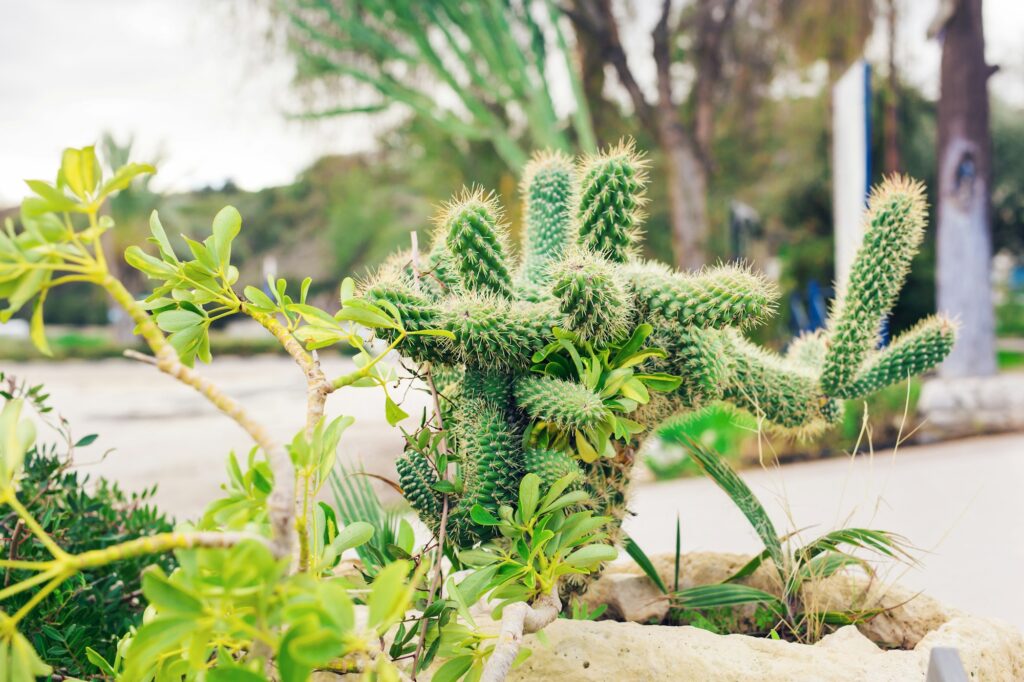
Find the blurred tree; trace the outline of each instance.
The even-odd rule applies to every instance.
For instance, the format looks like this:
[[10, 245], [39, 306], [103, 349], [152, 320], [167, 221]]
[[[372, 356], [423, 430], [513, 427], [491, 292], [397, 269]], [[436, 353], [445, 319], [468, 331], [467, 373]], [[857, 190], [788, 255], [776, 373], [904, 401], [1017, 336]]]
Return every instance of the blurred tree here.
[[985, 62], [985, 44], [982, 19], [982, 0], [942, 0], [929, 33], [942, 36], [942, 51], [938, 116], [938, 190], [937, 299], [939, 310], [961, 320], [961, 329], [957, 344], [939, 370], [944, 377], [988, 376], [996, 371], [995, 326], [991, 272], [992, 243], [991, 224], [992, 150], [987, 82], [994, 69]]
[[[447, 136], [466, 141], [487, 139], [510, 167], [516, 171], [526, 162], [533, 148], [594, 150], [595, 139], [587, 104], [553, 0], [514, 2], [510, 0], [480, 2], [395, 0], [286, 0], [279, 5], [291, 22], [290, 45], [299, 59], [298, 77], [307, 81], [342, 80], [348, 93], [361, 91], [365, 100], [306, 114], [315, 117], [383, 111], [399, 103], [435, 124]], [[557, 115], [552, 83], [567, 76], [575, 102], [567, 123]]]

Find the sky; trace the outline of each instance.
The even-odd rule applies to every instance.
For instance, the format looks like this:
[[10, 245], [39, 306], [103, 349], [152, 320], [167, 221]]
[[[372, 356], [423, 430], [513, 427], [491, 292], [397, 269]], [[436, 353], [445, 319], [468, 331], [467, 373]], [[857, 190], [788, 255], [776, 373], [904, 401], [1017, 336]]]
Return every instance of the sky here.
[[[173, 191], [222, 185], [228, 178], [247, 190], [291, 182], [298, 173], [323, 154], [362, 151], [373, 147], [377, 126], [366, 116], [310, 122], [288, 116], [302, 109], [303, 101], [291, 83], [293, 62], [281, 46], [266, 37], [267, 16], [254, 0], [0, 0], [0, 206], [17, 203], [26, 193], [22, 178], [53, 178], [62, 147], [92, 144], [107, 130], [123, 141], [131, 137], [136, 161], [159, 161], [155, 189]], [[1017, 106], [1024, 106], [1024, 0], [985, 0], [985, 24], [989, 62], [1003, 65], [989, 85]], [[924, 37], [938, 0], [900, 0], [904, 10], [898, 59], [906, 79], [932, 96], [937, 95], [940, 46]], [[657, 2], [634, 0], [635, 27], [625, 35], [632, 65], [643, 85], [650, 83], [649, 26], [656, 20]], [[874, 39], [868, 45], [869, 57], [884, 59], [884, 42]]]

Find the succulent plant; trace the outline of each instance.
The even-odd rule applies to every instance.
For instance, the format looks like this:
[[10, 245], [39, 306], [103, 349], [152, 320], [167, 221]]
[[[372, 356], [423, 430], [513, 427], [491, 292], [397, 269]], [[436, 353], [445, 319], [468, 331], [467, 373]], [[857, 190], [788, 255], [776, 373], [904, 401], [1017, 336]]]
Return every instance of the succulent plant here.
[[[943, 317], [931, 317], [879, 350], [879, 329], [902, 286], [926, 224], [923, 186], [901, 177], [888, 178], [870, 197], [864, 241], [825, 329], [795, 340], [785, 357], [746, 340], [742, 331], [774, 314], [778, 294], [774, 285], [745, 267], [725, 264], [686, 274], [640, 258], [636, 251], [644, 201], [645, 163], [630, 144], [621, 144], [574, 165], [564, 154], [539, 154], [526, 170], [523, 259], [514, 263], [497, 201], [478, 190], [464, 193], [443, 209], [425, 269], [413, 272], [408, 254], [400, 254], [381, 270], [362, 292], [370, 300], [395, 305], [409, 329], [439, 327], [454, 337], [422, 336], [399, 348], [412, 361], [428, 363], [445, 379], [445, 417], [458, 470], [448, 529], [460, 547], [490, 538], [493, 526], [476, 525], [469, 511], [477, 504], [492, 512], [513, 504], [519, 480], [529, 471], [550, 482], [577, 470], [598, 514], [612, 517], [616, 527], [625, 516], [630, 474], [636, 452], [645, 437], [666, 418], [722, 399], [752, 413], [777, 430], [808, 434], [840, 420], [843, 399], [855, 398], [932, 368], [951, 351], [955, 326]], [[409, 450], [397, 464], [406, 498], [435, 531], [441, 506], [437, 472], [423, 454]]]

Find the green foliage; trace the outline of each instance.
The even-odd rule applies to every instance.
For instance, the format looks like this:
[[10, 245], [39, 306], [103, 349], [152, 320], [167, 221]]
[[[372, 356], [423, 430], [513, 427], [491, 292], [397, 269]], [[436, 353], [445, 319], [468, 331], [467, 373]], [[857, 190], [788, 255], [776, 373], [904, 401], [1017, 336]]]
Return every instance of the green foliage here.
[[[21, 626], [31, 644], [60, 675], [86, 678], [95, 672], [87, 657], [88, 647], [108, 658], [113, 658], [119, 635], [140, 624], [144, 605], [138, 596], [143, 568], [156, 564], [168, 572], [176, 564], [170, 555], [155, 558], [137, 558], [83, 572], [66, 582], [24, 620]], [[92, 486], [90, 480], [73, 469], [69, 453], [58, 455], [56, 445], [28, 450], [19, 484], [21, 496], [30, 501], [27, 508], [41, 523], [44, 530], [69, 552], [77, 553], [97, 549], [147, 535], [172, 530], [172, 523], [150, 503], [155, 488], [128, 495], [116, 485], [100, 477]], [[5, 558], [35, 561], [49, 558], [46, 549], [19, 524], [17, 515], [8, 514], [0, 518], [0, 536], [10, 539]], [[22, 593], [5, 602], [5, 607], [16, 611], [29, 597]], [[8, 580], [13, 582], [28, 576], [22, 571], [9, 571]]]
[[[804, 587], [851, 568], [857, 568], [874, 577], [873, 567], [860, 553], [867, 553], [882, 558], [913, 562], [906, 541], [898, 535], [885, 531], [853, 527], [831, 531], [801, 546], [794, 547], [790, 537], [781, 537], [762, 504], [738, 475], [718, 453], [697, 443], [690, 443], [694, 459], [706, 475], [723, 490], [748, 521], [764, 545], [763, 550], [721, 584], [705, 585], [674, 591], [671, 595], [675, 609], [701, 612], [748, 604], [758, 604], [771, 613], [775, 622], [772, 631], [801, 641], [816, 640], [829, 625], [855, 623], [877, 615], [878, 609], [861, 609], [851, 606], [848, 610], [817, 612], [814, 604], [802, 601]], [[764, 565], [777, 577], [778, 593], [765, 592], [741, 582]]]
[[607, 536], [602, 529], [610, 519], [595, 516], [589, 511], [565, 512], [587, 499], [587, 493], [581, 490], [566, 492], [577, 477], [573, 474], [562, 478], [549, 488], [542, 490], [540, 477], [527, 473], [520, 482], [516, 508], [504, 506], [494, 515], [479, 505], [472, 510], [475, 522], [494, 529], [501, 540], [459, 553], [459, 560], [477, 571], [458, 584], [450, 580], [448, 589], [460, 603], [471, 604], [486, 595], [497, 602], [496, 617], [508, 603], [523, 601], [529, 602], [554, 590], [561, 576], [591, 572], [604, 562], [615, 560], [617, 553], [614, 548], [602, 542]]

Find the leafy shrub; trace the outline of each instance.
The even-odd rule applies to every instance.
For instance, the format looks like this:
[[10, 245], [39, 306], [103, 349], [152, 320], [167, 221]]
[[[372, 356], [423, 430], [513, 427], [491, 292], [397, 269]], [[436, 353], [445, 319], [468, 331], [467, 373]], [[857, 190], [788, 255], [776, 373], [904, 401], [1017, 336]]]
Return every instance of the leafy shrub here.
[[[153, 557], [138, 557], [80, 572], [57, 588], [52, 595], [28, 615], [22, 626], [36, 650], [63, 676], [87, 677], [96, 671], [88, 660], [87, 649], [91, 648], [104, 657], [113, 658], [119, 637], [140, 624], [145, 605], [141, 592], [141, 573], [147, 566], [154, 565], [170, 573], [176, 563], [170, 554]], [[150, 503], [156, 487], [128, 495], [115, 484], [101, 477], [91, 486], [88, 477], [73, 469], [69, 457], [58, 455], [56, 446], [33, 449], [27, 453], [20, 486], [27, 508], [51, 537], [69, 552], [76, 554], [171, 530], [172, 522]], [[46, 548], [28, 532], [15, 514], [9, 513], [0, 518], [0, 531], [8, 559], [39, 561], [49, 558]], [[17, 610], [28, 600], [28, 594], [15, 595], [5, 606]], [[5, 585], [29, 577], [25, 572], [11, 569], [6, 576]]]

